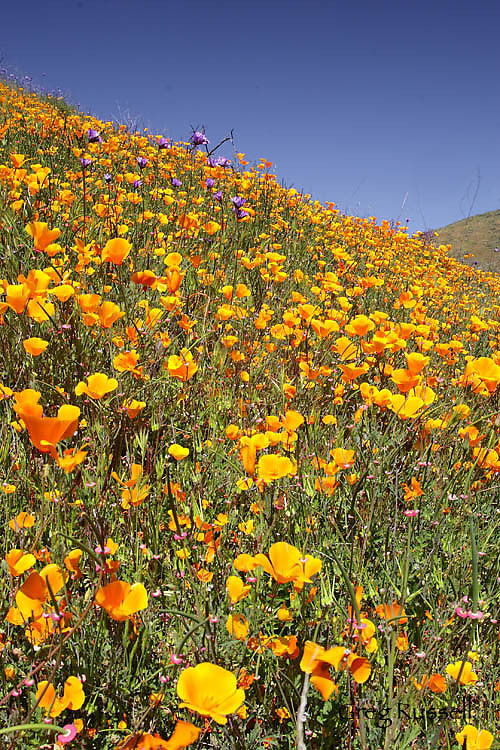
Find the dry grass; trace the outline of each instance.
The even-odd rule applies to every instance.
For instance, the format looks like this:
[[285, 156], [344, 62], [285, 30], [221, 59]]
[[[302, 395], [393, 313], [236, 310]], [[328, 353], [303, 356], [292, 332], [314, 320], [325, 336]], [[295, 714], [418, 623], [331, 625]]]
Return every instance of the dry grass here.
[[500, 267], [500, 257], [494, 250], [500, 246], [500, 209], [469, 217], [436, 230], [438, 234], [434, 244], [452, 244], [451, 255], [457, 259], [472, 265], [477, 265], [485, 270], [498, 271]]

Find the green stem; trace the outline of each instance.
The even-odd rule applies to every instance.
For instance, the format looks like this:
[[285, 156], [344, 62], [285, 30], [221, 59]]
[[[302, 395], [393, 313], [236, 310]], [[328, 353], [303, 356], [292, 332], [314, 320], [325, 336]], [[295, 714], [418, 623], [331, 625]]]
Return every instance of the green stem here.
[[477, 612], [479, 607], [478, 603], [479, 597], [478, 564], [478, 558], [473, 516], [471, 513], [469, 517], [471, 543], [472, 559], [472, 589], [473, 611]]
[[44, 730], [52, 732], [56, 732], [65, 733], [66, 731], [62, 726], [42, 723], [34, 723], [32, 724], [17, 725], [0, 729], [0, 735], [21, 731], [34, 730]]

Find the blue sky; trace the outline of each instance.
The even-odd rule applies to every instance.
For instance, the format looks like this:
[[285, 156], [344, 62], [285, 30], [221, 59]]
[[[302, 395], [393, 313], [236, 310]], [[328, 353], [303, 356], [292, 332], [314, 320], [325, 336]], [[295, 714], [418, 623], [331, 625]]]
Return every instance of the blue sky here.
[[460, 0], [408, 1], [254, 0], [250, 2], [146, 0], [27, 0], [3, 3], [0, 33], [0, 54], [7, 69], [33, 76], [33, 82], [50, 90], [61, 89], [69, 101], [105, 120], [130, 120], [177, 140], [188, 139], [192, 129], [203, 126], [213, 145], [234, 129], [235, 147], [252, 162], [263, 157], [271, 161], [278, 179], [323, 201], [334, 201], [341, 210], [363, 216], [407, 220], [412, 230], [435, 228], [475, 213], [500, 208], [500, 4], [494, 0], [474, 4]]

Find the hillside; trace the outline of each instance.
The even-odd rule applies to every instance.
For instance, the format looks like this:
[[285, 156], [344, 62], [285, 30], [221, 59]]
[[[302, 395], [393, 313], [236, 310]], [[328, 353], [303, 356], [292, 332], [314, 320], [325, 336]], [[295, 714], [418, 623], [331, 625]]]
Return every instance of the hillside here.
[[2, 547], [0, 650], [0, 743], [9, 748], [71, 747], [89, 750], [174, 750], [190, 746], [226, 750], [420, 749], [490, 747], [500, 725], [499, 603], [500, 351], [500, 277], [468, 266], [386, 222], [349, 216], [280, 185], [265, 158], [252, 167], [241, 153], [232, 162], [209, 151], [209, 134], [194, 132], [188, 143], [118, 127], [0, 83], [0, 528]]
[[475, 263], [484, 270], [496, 271], [500, 270], [500, 255], [495, 252], [495, 248], [500, 248], [500, 209], [469, 217], [436, 230], [438, 236], [434, 242], [452, 246], [451, 253], [456, 259], [474, 265]]

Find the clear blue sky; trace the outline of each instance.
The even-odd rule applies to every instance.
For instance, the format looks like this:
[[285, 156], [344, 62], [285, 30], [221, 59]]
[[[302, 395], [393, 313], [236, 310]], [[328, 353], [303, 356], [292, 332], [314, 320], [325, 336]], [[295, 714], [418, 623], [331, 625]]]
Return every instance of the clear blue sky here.
[[356, 0], [250, 0], [246, 2], [184, 0], [13, 0], [1, 4], [0, 50], [5, 68], [33, 76], [33, 81], [51, 91], [60, 88], [68, 100], [102, 119], [132, 120], [179, 141], [189, 138], [192, 128], [203, 126], [213, 145], [234, 129], [236, 150], [245, 152], [251, 162], [263, 157], [273, 162], [273, 170], [285, 184], [308, 193], [322, 202], [330, 200], [349, 213], [388, 219], [410, 219], [410, 229], [435, 228], [473, 213], [500, 208], [500, 3], [496, 0], [480, 0], [477, 4], [460, 0]]

